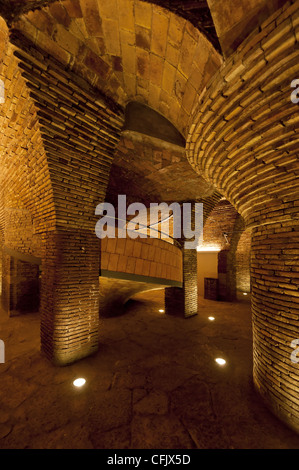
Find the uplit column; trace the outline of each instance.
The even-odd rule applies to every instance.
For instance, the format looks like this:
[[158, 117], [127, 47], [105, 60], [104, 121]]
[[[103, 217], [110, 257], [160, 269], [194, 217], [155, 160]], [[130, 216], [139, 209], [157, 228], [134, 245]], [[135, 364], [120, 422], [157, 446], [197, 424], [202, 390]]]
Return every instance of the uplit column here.
[[41, 300], [41, 348], [48, 358], [58, 365], [65, 365], [94, 353], [98, 347], [99, 311], [99, 264], [100, 250], [99, 241], [93, 233], [86, 231], [61, 231], [59, 232], [48, 232], [44, 237], [44, 246], [45, 250], [42, 267]]
[[[63, 64], [14, 29], [11, 35], [11, 40], [16, 47], [15, 53], [38, 113], [44, 149], [46, 155], [48, 176], [51, 182], [51, 194], [44, 197], [52, 198], [54, 207], [50, 209], [47, 205], [48, 199], [40, 207], [39, 233], [43, 234], [43, 245], [41, 291], [41, 348], [50, 360], [59, 365], [68, 364], [91, 354], [97, 350], [99, 322], [99, 293], [100, 245], [95, 233], [96, 218], [95, 211], [98, 204], [104, 201], [115, 149], [119, 141], [124, 119], [123, 110], [111, 99], [107, 97]], [[54, 213], [54, 219], [49, 226], [47, 221], [49, 214]]]
[[[183, 263], [182, 270], [183, 268], [183, 284], [182, 288], [176, 287], [165, 288], [165, 313], [186, 318], [196, 315], [198, 312], [198, 301], [197, 278], [197, 252], [196, 248], [189, 249], [185, 247], [186, 238], [182, 237], [179, 241], [182, 245]], [[191, 227], [194, 231], [195, 223], [195, 207], [192, 203], [191, 222]]]
[[255, 386], [267, 404], [279, 417], [296, 430], [299, 430], [299, 354], [297, 354], [297, 362], [293, 362], [295, 349], [291, 346], [291, 342], [299, 338], [298, 320], [299, 316], [298, 269], [299, 237], [299, 221], [291, 220], [285, 223], [275, 223], [267, 225], [262, 225], [253, 229], [252, 242], [251, 274], [252, 290], [253, 336], [253, 374]]

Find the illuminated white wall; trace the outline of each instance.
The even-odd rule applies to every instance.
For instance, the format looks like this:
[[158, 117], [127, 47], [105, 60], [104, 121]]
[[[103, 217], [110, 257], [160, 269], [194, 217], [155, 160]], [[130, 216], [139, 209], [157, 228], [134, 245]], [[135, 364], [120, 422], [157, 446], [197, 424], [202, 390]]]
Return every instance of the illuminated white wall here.
[[199, 251], [197, 254], [198, 286], [198, 294], [204, 298], [204, 277], [214, 278], [218, 278], [218, 252]]

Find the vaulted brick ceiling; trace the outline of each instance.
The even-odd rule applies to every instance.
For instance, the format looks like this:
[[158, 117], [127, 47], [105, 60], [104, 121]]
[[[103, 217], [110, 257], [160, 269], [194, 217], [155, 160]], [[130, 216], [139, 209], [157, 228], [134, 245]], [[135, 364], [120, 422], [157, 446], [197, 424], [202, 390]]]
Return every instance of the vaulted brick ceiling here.
[[[205, 37], [192, 25], [182, 18], [154, 4], [133, 0], [124, 0], [120, 3], [113, 2], [108, 6], [105, 0], [80, 2], [76, 1], [53, 2], [42, 9], [22, 15], [13, 25], [13, 37], [18, 36], [19, 31], [30, 40], [27, 45], [25, 37], [18, 38], [17, 45], [27, 51], [31, 48], [34, 42], [69, 69], [85, 79], [92, 85], [102, 91], [124, 108], [128, 102], [135, 100], [157, 111], [169, 120], [185, 138], [189, 132], [189, 118], [194, 103], [204, 87], [222, 63], [221, 57]], [[163, 149], [161, 159], [151, 164], [149, 159], [139, 162], [143, 154], [132, 155], [130, 173], [119, 153], [115, 162], [118, 178], [114, 184], [118, 188], [123, 182], [127, 193], [134, 188], [132, 183], [138, 174], [139, 198], [143, 194], [153, 200], [181, 200], [196, 199], [210, 195], [213, 190], [192, 168], [181, 149], [179, 161], [175, 161], [176, 153], [172, 154], [169, 162]]]
[[[220, 52], [220, 47], [213, 21], [208, 5], [207, 0], [154, 0], [149, 2], [154, 3], [167, 9], [188, 20], [204, 34], [209, 39], [216, 49]], [[22, 14], [34, 9], [47, 6], [56, 0], [3, 0], [0, 8], [2, 9], [2, 13], [8, 21], [12, 21]]]
[[190, 113], [193, 105], [206, 84], [222, 64], [222, 58], [203, 34], [187, 21], [171, 12], [151, 3], [134, 0], [115, 1], [108, 4], [105, 0], [69, 1], [55, 2], [39, 11], [29, 12], [14, 23], [13, 27], [18, 30], [67, 67], [112, 98], [123, 107], [130, 101], [135, 100], [146, 104], [162, 114], [186, 137], [188, 132]]
[[193, 200], [198, 200], [213, 194], [214, 188], [195, 172], [186, 158], [184, 149], [170, 144], [160, 142], [144, 135], [131, 132], [124, 132], [116, 151], [110, 175], [110, 180], [107, 191], [107, 197], [110, 202], [117, 203], [117, 194], [126, 194], [129, 202], [142, 201], [147, 205], [151, 202], [165, 202]]

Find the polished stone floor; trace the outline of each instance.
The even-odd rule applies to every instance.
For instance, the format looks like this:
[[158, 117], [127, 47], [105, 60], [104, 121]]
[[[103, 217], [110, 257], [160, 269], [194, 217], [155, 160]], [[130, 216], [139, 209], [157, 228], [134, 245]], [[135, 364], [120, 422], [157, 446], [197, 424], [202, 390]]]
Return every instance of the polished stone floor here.
[[[163, 291], [152, 291], [137, 297], [127, 305], [125, 314], [119, 317], [101, 319], [100, 345], [98, 353], [71, 366], [59, 368], [53, 366], [39, 353], [39, 314], [30, 314], [21, 317], [7, 318], [2, 312], [0, 316], [0, 338], [6, 342], [6, 363], [0, 365], [0, 449], [26, 448], [41, 449], [143, 449], [299, 449], [299, 436], [279, 422], [265, 407], [255, 392], [252, 382], [252, 339], [249, 301], [229, 303], [199, 300], [199, 315], [186, 320], [167, 316], [158, 310], [163, 307]], [[84, 377], [86, 381], [84, 388], [76, 389], [72, 383], [76, 377]], [[227, 361], [226, 366], [220, 366], [214, 361], [219, 356]], [[208, 319], [212, 314], [214, 321]]]

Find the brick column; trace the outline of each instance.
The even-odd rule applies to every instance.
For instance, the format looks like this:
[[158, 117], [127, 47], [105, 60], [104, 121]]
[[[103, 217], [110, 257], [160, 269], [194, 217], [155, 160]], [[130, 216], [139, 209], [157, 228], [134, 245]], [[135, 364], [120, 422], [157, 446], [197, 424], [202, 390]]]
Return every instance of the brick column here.
[[[196, 315], [198, 312], [198, 303], [197, 280], [197, 253], [196, 249], [184, 249], [184, 243], [185, 239], [181, 237], [180, 242], [182, 246], [183, 262], [183, 288], [175, 287], [165, 288], [165, 313], [186, 318]], [[195, 221], [194, 216], [194, 205], [192, 205], [192, 217], [191, 224], [193, 230]]]
[[68, 364], [91, 354], [97, 350], [99, 319], [99, 269], [100, 245], [94, 231], [96, 222], [95, 209], [98, 204], [104, 201], [115, 149], [119, 139], [124, 120], [123, 111], [116, 103], [56, 59], [33, 43], [16, 30], [11, 30], [11, 40], [16, 47], [14, 53], [17, 58], [36, 108], [46, 157], [54, 206], [55, 219], [50, 225], [46, 223], [49, 209], [46, 198], [40, 208], [38, 230], [43, 237], [42, 276], [41, 283], [41, 348], [50, 360], [59, 365]]
[[295, 351], [291, 344], [292, 340], [299, 338], [298, 320], [299, 316], [298, 267], [299, 241], [299, 220], [282, 223], [275, 223], [258, 227], [253, 230], [251, 264], [252, 288], [253, 338], [254, 367], [253, 374], [255, 386], [269, 407], [286, 423], [298, 431], [299, 427], [299, 364], [291, 361], [291, 353]]
[[41, 301], [41, 349], [56, 365], [65, 365], [89, 355], [96, 351], [98, 346], [99, 310], [99, 268], [100, 246], [99, 241], [93, 233], [86, 231], [62, 231], [58, 232], [48, 232], [44, 237], [44, 252], [42, 268]]
[[183, 287], [173, 287], [165, 288], [165, 310], [166, 314], [187, 318], [196, 315], [198, 312], [198, 305], [197, 298], [198, 294], [197, 289], [197, 250], [188, 250], [182, 249], [183, 257]]

